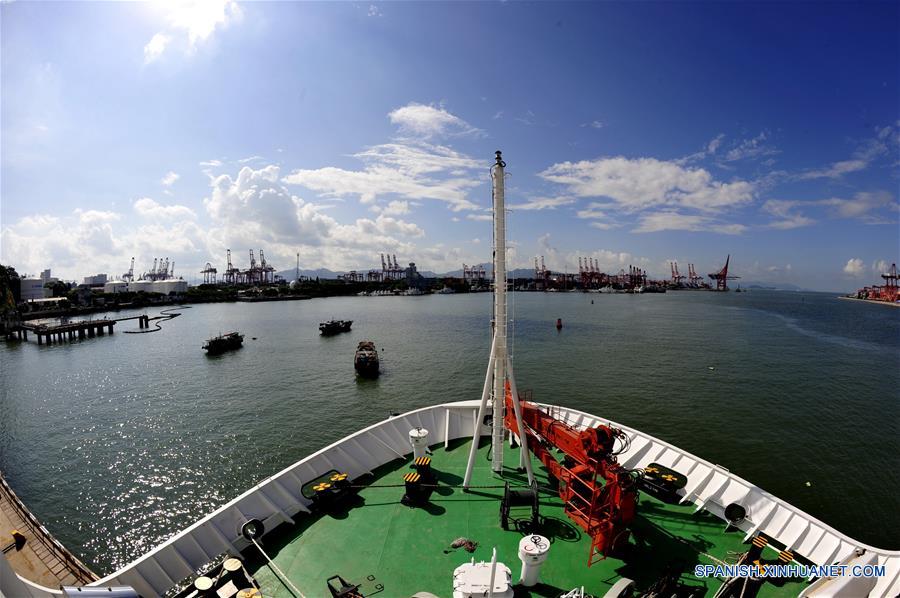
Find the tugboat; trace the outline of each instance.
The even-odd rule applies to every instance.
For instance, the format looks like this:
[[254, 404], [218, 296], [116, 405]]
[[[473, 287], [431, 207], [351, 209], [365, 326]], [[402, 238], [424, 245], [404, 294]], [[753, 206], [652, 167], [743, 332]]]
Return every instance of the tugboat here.
[[379, 374], [379, 360], [376, 347], [372, 341], [362, 341], [359, 344], [355, 354], [354, 364], [357, 374], [366, 377], [377, 377]]
[[320, 333], [324, 336], [328, 336], [350, 331], [353, 321], [351, 320], [343, 321], [345, 320], [331, 320], [319, 324]]
[[237, 332], [231, 332], [207, 340], [202, 348], [210, 355], [214, 355], [222, 353], [226, 351], [241, 348], [244, 336]]

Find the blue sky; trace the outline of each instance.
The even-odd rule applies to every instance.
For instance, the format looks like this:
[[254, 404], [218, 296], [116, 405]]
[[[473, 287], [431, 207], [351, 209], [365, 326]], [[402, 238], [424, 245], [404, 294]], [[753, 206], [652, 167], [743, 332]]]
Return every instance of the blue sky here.
[[734, 271], [746, 280], [784, 281], [822, 290], [850, 289], [877, 281], [877, 271], [900, 256], [898, 181], [900, 177], [900, 6], [896, 3], [241, 3], [213, 1], [136, 3], [2, 3], [2, 14], [2, 261], [28, 273], [52, 266], [55, 275], [74, 278], [98, 272], [121, 274], [135, 255], [138, 270], [147, 270], [155, 256], [174, 259], [177, 273], [194, 280], [207, 260], [222, 269], [227, 247], [244, 268], [248, 249], [264, 249], [269, 262], [287, 270], [300, 252], [302, 267], [372, 268], [383, 250], [437, 272], [490, 260], [489, 168], [494, 149], [503, 149], [509, 168], [511, 262], [525, 268], [540, 254], [552, 269], [577, 269], [578, 256], [593, 257], [609, 272], [635, 263], [658, 275], [667, 274], [669, 259], [711, 273], [730, 252]]

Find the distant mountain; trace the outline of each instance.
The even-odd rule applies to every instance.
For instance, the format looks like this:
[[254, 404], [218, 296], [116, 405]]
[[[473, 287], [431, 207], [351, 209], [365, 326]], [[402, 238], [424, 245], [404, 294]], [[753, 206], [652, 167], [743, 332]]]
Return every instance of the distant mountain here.
[[[741, 288], [772, 290], [791, 291], [810, 291], [810, 289], [803, 288], [791, 283], [766, 282], [754, 281], [740, 281]], [[734, 282], [729, 282], [729, 288], [737, 288], [738, 285]]]

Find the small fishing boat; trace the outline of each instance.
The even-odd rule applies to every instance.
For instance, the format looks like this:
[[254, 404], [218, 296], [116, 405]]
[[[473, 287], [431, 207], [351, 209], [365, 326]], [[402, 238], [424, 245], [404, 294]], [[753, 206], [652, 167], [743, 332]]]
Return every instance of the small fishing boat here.
[[207, 340], [202, 348], [210, 355], [220, 354], [226, 351], [241, 348], [244, 336], [237, 332], [230, 332]]
[[324, 336], [328, 336], [350, 331], [353, 321], [351, 320], [331, 320], [329, 321], [320, 323], [319, 326], [320, 333]]
[[354, 363], [355, 370], [360, 376], [369, 377], [377, 377], [379, 374], [379, 361], [377, 349], [372, 341], [361, 341], [359, 344], [355, 354]]

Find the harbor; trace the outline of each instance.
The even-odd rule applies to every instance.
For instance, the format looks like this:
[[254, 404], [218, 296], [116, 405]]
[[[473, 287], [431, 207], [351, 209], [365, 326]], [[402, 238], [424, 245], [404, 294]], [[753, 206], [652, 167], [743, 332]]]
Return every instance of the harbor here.
[[[195, 520], [196, 513], [209, 513], [255, 483], [355, 430], [398, 412], [438, 404], [450, 397], [478, 397], [482, 381], [470, 373], [483, 368], [482, 358], [489, 348], [489, 293], [380, 299], [353, 297], [252, 304], [223, 303], [196, 305], [152, 335], [109, 334], [86, 348], [65, 344], [40, 347], [34, 342], [1, 345], [7, 401], [0, 422], [0, 467], [12, 487], [54, 536], [99, 574], [109, 573]], [[899, 452], [890, 417], [899, 378], [894, 364], [900, 333], [898, 314], [853, 301], [836, 301], [833, 294], [757, 291], [745, 294], [679, 293], [646, 296], [536, 293], [515, 294], [510, 313], [516, 340], [509, 346], [517, 365], [519, 387], [593, 413], [617, 413], [617, 420], [723, 465], [847, 534], [873, 546], [897, 548], [891, 526], [870, 526], [870, 520], [894, 521], [892, 502], [900, 487], [881, 467]], [[382, 373], [376, 381], [356, 379], [352, 354], [362, 339], [373, 339], [383, 354]], [[858, 498], [829, 483], [850, 468], [883, 481], [870, 489], [864, 512], [856, 508]], [[230, 328], [246, 334], [244, 348], [210, 360], [200, 348], [204, 340]], [[839, 410], [884, 441], [865, 446], [832, 415]], [[323, 339], [318, 325], [337, 316], [353, 320], [351, 332]], [[720, 411], [741, 424], [738, 444], [733, 427], [721, 424]], [[442, 384], [422, 384], [425, 370]]]

